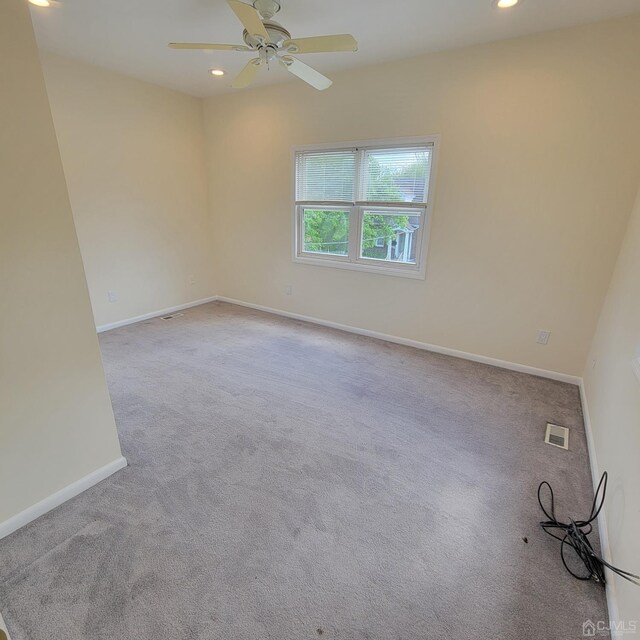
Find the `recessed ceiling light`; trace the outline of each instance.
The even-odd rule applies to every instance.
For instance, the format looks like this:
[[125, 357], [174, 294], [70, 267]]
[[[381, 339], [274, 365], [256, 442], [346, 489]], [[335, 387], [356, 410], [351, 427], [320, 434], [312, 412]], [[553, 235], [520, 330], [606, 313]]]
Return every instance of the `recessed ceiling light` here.
[[41, 7], [49, 7], [50, 5], [50, 1], [48, 0], [29, 0], [30, 3], [36, 6]]
[[518, 4], [519, 0], [497, 0], [496, 5], [499, 8], [509, 8], [513, 7]]
[[212, 75], [218, 77], [224, 76], [225, 74], [225, 72], [223, 70], [219, 69], [210, 69], [209, 72]]

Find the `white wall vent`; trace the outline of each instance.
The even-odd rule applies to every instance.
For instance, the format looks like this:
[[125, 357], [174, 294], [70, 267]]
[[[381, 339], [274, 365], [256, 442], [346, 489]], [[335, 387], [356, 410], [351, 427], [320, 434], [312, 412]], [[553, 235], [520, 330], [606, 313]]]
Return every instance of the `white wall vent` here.
[[161, 319], [164, 320], [168, 320], [176, 318], [184, 315], [184, 313], [175, 313], [164, 316], [161, 316]]
[[545, 443], [567, 450], [568, 450], [569, 434], [569, 429], [565, 427], [559, 426], [551, 423], [547, 423], [545, 439]]

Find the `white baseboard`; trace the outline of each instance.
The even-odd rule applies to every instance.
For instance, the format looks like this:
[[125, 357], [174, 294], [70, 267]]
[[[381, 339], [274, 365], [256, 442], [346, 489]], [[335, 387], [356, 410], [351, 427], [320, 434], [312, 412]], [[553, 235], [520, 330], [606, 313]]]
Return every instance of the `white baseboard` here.
[[125, 319], [111, 323], [96, 326], [97, 333], [101, 333], [107, 331], [139, 322], [176, 312], [218, 300], [218, 296], [212, 296], [210, 297], [155, 311], [135, 317]]
[[581, 381], [579, 377], [520, 364], [462, 351], [378, 332], [298, 314], [222, 296], [217, 296], [217, 300], [298, 320], [390, 342], [441, 354], [477, 362], [515, 371], [568, 383], [575, 385], [579, 385]]
[[416, 348], [498, 367], [576, 385], [580, 384], [581, 378], [567, 374], [538, 368], [462, 351], [405, 338], [313, 317], [286, 311], [223, 296], [211, 296], [211, 297], [172, 307], [112, 323], [97, 326], [97, 332], [100, 333], [189, 308], [216, 301], [220, 301], [306, 322]]
[[[596, 490], [601, 477], [596, 455], [595, 444], [584, 383], [581, 378], [579, 386], [583, 412], [583, 417], [588, 449], [592, 479], [594, 490]], [[600, 513], [597, 520], [601, 551], [604, 560], [612, 564], [611, 550], [605, 513], [603, 509]], [[619, 610], [617, 604], [616, 585], [610, 572], [607, 576], [606, 591], [606, 596], [610, 621], [620, 621]], [[611, 640], [622, 640], [622, 633], [616, 628], [611, 629]]]
[[105, 479], [119, 470], [127, 466], [127, 460], [122, 456], [87, 475], [5, 521], [0, 524], [0, 540], [25, 525]]

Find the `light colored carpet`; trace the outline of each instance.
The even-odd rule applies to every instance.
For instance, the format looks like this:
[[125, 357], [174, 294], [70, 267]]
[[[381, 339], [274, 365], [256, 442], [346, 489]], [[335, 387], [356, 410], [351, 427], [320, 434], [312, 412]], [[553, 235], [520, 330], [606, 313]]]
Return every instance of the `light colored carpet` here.
[[[561, 566], [558, 545], [540, 530], [536, 488], [543, 478], [553, 483], [562, 515], [586, 516], [592, 495], [578, 390], [573, 386], [309, 325], [221, 303], [211, 303], [170, 321], [156, 319], [101, 335], [101, 346], [128, 468], [0, 542], [0, 606], [14, 640], [309, 640], [407, 640], [434, 639], [568, 640], [581, 637], [583, 620], [607, 619], [604, 593], [596, 584], [574, 581]], [[572, 428], [569, 452], [542, 443], [547, 419]]]

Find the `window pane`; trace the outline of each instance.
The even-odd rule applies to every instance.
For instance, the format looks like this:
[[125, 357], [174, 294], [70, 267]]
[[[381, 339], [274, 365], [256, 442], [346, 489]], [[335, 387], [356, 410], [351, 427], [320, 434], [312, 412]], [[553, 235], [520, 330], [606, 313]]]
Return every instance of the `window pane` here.
[[428, 182], [431, 164], [432, 147], [421, 147], [398, 149], [374, 150], [366, 151], [363, 172], [363, 193], [359, 199], [371, 202], [408, 202], [425, 203], [427, 199]]
[[307, 209], [305, 208], [303, 212], [304, 252], [328, 254], [344, 256], [348, 256], [349, 238], [349, 211], [343, 210]]
[[416, 264], [419, 231], [422, 220], [421, 212], [413, 210], [396, 211], [384, 211], [365, 211], [363, 215], [362, 228], [362, 247], [361, 258], [367, 258], [399, 263]]
[[298, 153], [296, 157], [296, 201], [320, 201], [353, 202], [354, 198], [355, 170], [355, 151], [350, 150], [342, 151], [318, 152], [308, 152]]

